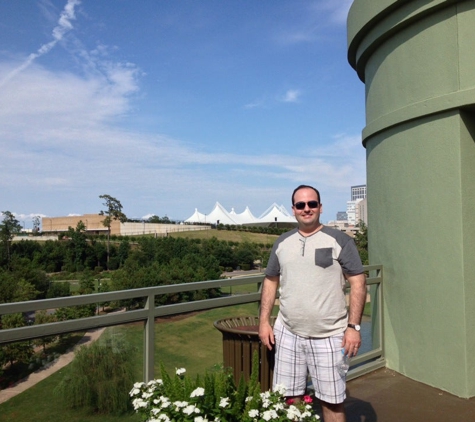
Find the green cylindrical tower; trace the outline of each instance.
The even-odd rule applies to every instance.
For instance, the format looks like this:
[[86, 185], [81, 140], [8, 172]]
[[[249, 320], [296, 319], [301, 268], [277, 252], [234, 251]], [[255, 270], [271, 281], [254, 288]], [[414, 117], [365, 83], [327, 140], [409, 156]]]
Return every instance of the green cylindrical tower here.
[[363, 131], [363, 140], [367, 153], [368, 216], [370, 262], [384, 264], [384, 322], [387, 366], [407, 376], [463, 397], [475, 397], [475, 0], [355, 0], [350, 10], [348, 20], [348, 60], [366, 86], [366, 126]]

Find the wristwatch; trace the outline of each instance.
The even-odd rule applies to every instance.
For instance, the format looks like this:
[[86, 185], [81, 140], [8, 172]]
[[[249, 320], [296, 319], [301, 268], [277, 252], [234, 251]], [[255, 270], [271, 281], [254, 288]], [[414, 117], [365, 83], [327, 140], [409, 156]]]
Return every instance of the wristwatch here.
[[358, 324], [354, 325], [356, 324], [348, 324], [348, 327], [351, 328], [352, 328], [359, 332], [361, 330], [361, 326]]

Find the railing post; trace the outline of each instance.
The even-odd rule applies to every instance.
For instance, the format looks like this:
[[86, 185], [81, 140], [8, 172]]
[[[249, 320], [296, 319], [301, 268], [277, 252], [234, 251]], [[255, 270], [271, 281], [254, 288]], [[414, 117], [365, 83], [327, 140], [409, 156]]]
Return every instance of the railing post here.
[[[371, 309], [372, 335], [372, 345], [373, 349], [383, 349], [383, 324], [382, 317], [383, 319], [382, 302], [382, 282], [377, 284], [371, 285], [370, 290]], [[382, 278], [382, 272], [380, 268], [373, 270], [376, 278]], [[383, 355], [384, 358], [384, 352]]]
[[155, 295], [150, 293], [147, 297], [146, 303], [144, 309], [148, 310], [148, 316], [145, 322], [144, 331], [144, 350], [143, 354], [144, 366], [144, 383], [154, 379], [154, 355], [155, 333], [154, 315], [155, 299]]

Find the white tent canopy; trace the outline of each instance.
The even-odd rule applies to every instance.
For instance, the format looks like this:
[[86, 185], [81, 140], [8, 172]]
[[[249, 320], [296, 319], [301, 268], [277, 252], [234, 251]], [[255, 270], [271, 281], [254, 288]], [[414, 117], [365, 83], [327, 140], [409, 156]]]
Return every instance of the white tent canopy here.
[[186, 223], [206, 223], [206, 218], [205, 214], [200, 213], [196, 207], [193, 215], [184, 221]]
[[211, 212], [206, 216], [206, 222], [210, 224], [223, 224], [236, 225], [237, 223], [232, 217], [219, 202], [216, 202], [215, 206]]
[[280, 206], [275, 203], [273, 204], [258, 218], [254, 216], [248, 206], [243, 212], [239, 214], [235, 212], [234, 208], [229, 212], [217, 201], [212, 211], [206, 215], [201, 213], [196, 209], [192, 216], [185, 220], [185, 223], [200, 223], [213, 224], [236, 225], [268, 226], [273, 225], [296, 225], [297, 223], [295, 217], [288, 212], [283, 205]]
[[272, 224], [273, 223], [291, 223], [296, 224], [296, 220], [294, 216], [288, 213], [288, 212], [283, 205], [280, 206], [274, 203], [259, 217], [259, 222], [262, 223]]
[[249, 208], [247, 206], [243, 213], [237, 214], [236, 213], [233, 207], [231, 211], [230, 215], [237, 224], [246, 224], [258, 221], [258, 220], [252, 213]]

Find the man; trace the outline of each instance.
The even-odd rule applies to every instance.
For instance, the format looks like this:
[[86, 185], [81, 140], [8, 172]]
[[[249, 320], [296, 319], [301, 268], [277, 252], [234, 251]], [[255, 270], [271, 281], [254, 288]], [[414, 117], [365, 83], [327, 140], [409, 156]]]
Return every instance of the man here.
[[[320, 222], [322, 207], [318, 190], [303, 184], [295, 189], [292, 195], [292, 208], [299, 227], [280, 236], [274, 245], [270, 256], [262, 289], [259, 334], [262, 343], [271, 350], [275, 344], [276, 352], [273, 386], [283, 384], [287, 388], [286, 396], [298, 401], [306, 393], [307, 373], [311, 376], [316, 396], [321, 402], [324, 422], [346, 422], [343, 402], [346, 397], [346, 375], [340, 375], [337, 367], [345, 355], [355, 356], [361, 344], [360, 323], [366, 297], [366, 280], [356, 246], [349, 236], [337, 230], [323, 226]], [[278, 287], [280, 294], [280, 310], [273, 329], [270, 323], [270, 318]], [[349, 316], [347, 311], [344, 290], [345, 279], [351, 284]]]

